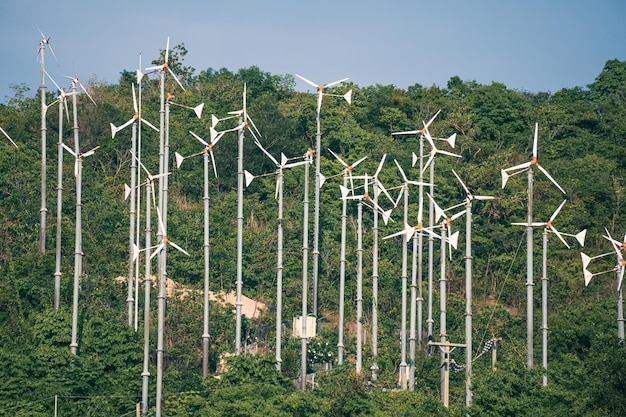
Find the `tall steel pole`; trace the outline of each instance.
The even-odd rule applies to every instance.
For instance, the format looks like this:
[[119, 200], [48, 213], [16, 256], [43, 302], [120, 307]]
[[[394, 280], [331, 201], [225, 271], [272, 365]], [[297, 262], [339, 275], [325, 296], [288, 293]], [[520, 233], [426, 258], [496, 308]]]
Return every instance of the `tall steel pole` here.
[[[445, 222], [442, 222], [441, 228], [440, 271], [440, 343], [447, 343], [447, 288], [446, 265], [446, 229]], [[441, 353], [442, 357], [441, 378], [442, 385], [446, 388], [441, 390], [442, 400], [447, 407], [448, 391], [448, 379], [446, 374], [450, 371], [447, 366], [448, 362], [447, 363], [449, 352], [442, 351]]]
[[[406, 354], [407, 336], [406, 332], [407, 298], [407, 284], [408, 274], [407, 270], [408, 256], [408, 238], [406, 234], [403, 234], [402, 243], [403, 243], [402, 252], [401, 287], [401, 360], [399, 368], [400, 372], [400, 386], [402, 390], [407, 390], [407, 369]], [[405, 180], [403, 184], [404, 202], [404, 216], [405, 224], [408, 224], [408, 184]]]
[[542, 377], [542, 385], [547, 386], [548, 381], [546, 371], [547, 373], [548, 361], [547, 351], [548, 333], [547, 315], [548, 307], [548, 294], [547, 296], [548, 288], [547, 263], [548, 230], [547, 227], [543, 229], [543, 239], [542, 262], [542, 277], [541, 281], [542, 285], [542, 301], [541, 308], [542, 320], [541, 324], [542, 336], [542, 366], [544, 370]]
[[320, 117], [321, 109], [322, 91], [319, 91], [319, 98], [318, 111], [316, 115], [316, 143], [315, 166], [315, 181], [314, 222], [313, 255], [313, 304], [312, 311], [313, 315], [317, 317], [318, 291], [319, 259], [319, 232], [320, 202], [321, 178], [320, 170], [321, 148], [321, 124]]
[[55, 264], [54, 297], [54, 308], [59, 310], [60, 304], [61, 270], [61, 252], [62, 222], [62, 205], [63, 183], [63, 120], [63, 116], [65, 101], [64, 97], [59, 97], [59, 124], [58, 143], [57, 178], [57, 203], [56, 226]]
[[[305, 175], [303, 207], [303, 235], [302, 239], [303, 244], [302, 248], [303, 252], [302, 273], [302, 287], [303, 291], [302, 296], [301, 338], [301, 388], [304, 392], [306, 388], [307, 362], [307, 304], [308, 282], [308, 251], [309, 247], [308, 236], [308, 231], [309, 195], [309, 164], [305, 164]], [[309, 150], [309, 157], [311, 157]]]
[[203, 309], [203, 332], [202, 336], [203, 346], [203, 364], [202, 362], [203, 377], [207, 378], [209, 371], [209, 343], [210, 339], [209, 328], [209, 316], [210, 266], [209, 255], [210, 251], [209, 228], [209, 207], [210, 203], [209, 190], [209, 153], [206, 147], [203, 155], [204, 173], [204, 194], [203, 198], [204, 208], [204, 241], [203, 245], [204, 257], [204, 280]]
[[363, 310], [362, 286], [363, 276], [363, 259], [362, 230], [362, 198], [358, 200], [357, 218], [357, 284], [356, 305], [357, 309], [356, 314], [357, 348], [356, 357], [356, 373], [359, 374], [362, 372], [362, 342], [363, 336], [362, 332]]
[[[242, 311], [242, 282], [243, 234], [243, 191], [244, 179], [243, 156], [244, 133], [244, 129], [240, 129], [238, 133], [238, 179], [237, 184], [238, 188], [237, 209], [237, 265], [236, 288], [236, 339], [235, 341], [236, 355], [241, 355]], [[243, 114], [243, 119], [239, 119], [239, 124], [246, 122], [245, 118], [247, 114]]]
[[[378, 226], [379, 214], [377, 210], [374, 210], [372, 231], [373, 235], [372, 256], [372, 337], [371, 356], [372, 354], [371, 377], [372, 382], [377, 380], [379, 367], [377, 362], [378, 350], [378, 280], [379, 276], [378, 267], [378, 259], [379, 255], [378, 242], [378, 236], [379, 230]], [[378, 183], [378, 178], [375, 178], [373, 185], [374, 205], [378, 207], [378, 196], [379, 192]]]
[[533, 296], [533, 288], [534, 284], [533, 279], [533, 228], [532, 224], [533, 216], [533, 172], [532, 168], [528, 168], [528, 189], [527, 222], [527, 280], [526, 284], [527, 288], [527, 366], [529, 369], [533, 367], [533, 312], [534, 307]]
[[47, 167], [46, 163], [47, 141], [47, 130], [46, 115], [47, 111], [46, 100], [45, 71], [45, 53], [44, 55], [45, 45], [43, 41], [40, 44], [39, 52], [41, 59], [41, 84], [40, 89], [41, 111], [41, 198], [40, 219], [39, 242], [39, 253], [44, 255], [46, 246], [46, 217], [47, 213], [46, 202], [46, 187]]
[[[347, 208], [347, 200], [342, 198], [341, 232], [340, 261], [340, 278], [339, 301], [339, 312], [338, 335], [338, 359], [337, 361], [338, 365], [343, 365], [343, 360], [344, 346], [343, 342], [344, 330], [345, 282], [346, 272], [345, 273], [346, 265], [346, 230]], [[343, 180], [343, 186], [347, 188], [347, 177], [344, 173]]]
[[150, 373], [149, 369], [150, 359], [150, 348], [149, 344], [150, 334], [150, 306], [151, 296], [150, 294], [152, 285], [151, 274], [151, 256], [150, 252], [151, 242], [151, 193], [154, 193], [153, 187], [154, 185], [152, 181], [148, 180], [146, 186], [146, 204], [145, 227], [145, 265], [144, 288], [144, 344], [142, 382], [142, 415], [145, 417], [148, 415], [149, 407], [148, 399], [149, 391], [149, 383]]
[[[433, 293], [434, 269], [433, 265], [434, 261], [434, 238], [432, 234], [429, 234], [428, 241], [428, 280], [427, 311], [427, 331], [428, 341], [433, 341], [433, 326], [434, 322], [433, 317]], [[433, 158], [430, 165], [430, 194], [434, 199], [434, 171], [435, 159]], [[430, 231], [434, 226], [434, 205], [432, 199], [429, 199], [429, 225]]]
[[277, 279], [276, 308], [276, 345], [275, 349], [276, 365], [278, 371], [281, 371], [282, 367], [282, 300], [283, 270], [283, 180], [284, 176], [282, 167], [279, 167], [277, 181], [278, 203], [278, 216], [277, 220], [278, 224], [277, 229], [277, 260], [276, 275]]
[[466, 276], [465, 283], [466, 300], [465, 307], [465, 341], [466, 347], [465, 351], [466, 373], [466, 380], [465, 384], [466, 394], [466, 409], [472, 405], [472, 384], [471, 380], [472, 376], [473, 348], [472, 341], [472, 277], [472, 264], [473, 260], [471, 242], [472, 210], [472, 200], [467, 195], [466, 204], [466, 243], [465, 266], [465, 272]]
[[72, 82], [73, 104], [73, 113], [74, 149], [76, 161], [76, 210], [74, 267], [73, 292], [72, 323], [70, 350], [72, 354], [76, 355], [78, 346], [77, 336], [78, 326], [78, 310], [80, 283], [80, 279], [82, 275], [82, 226], [81, 222], [82, 214], [82, 161], [80, 156], [79, 135], [79, 130], [77, 118], [77, 97], [76, 84]]
[[129, 221], [129, 258], [127, 284], [127, 305], [128, 325], [133, 327], [134, 319], [134, 293], [133, 289], [135, 270], [135, 256], [134, 252], [135, 242], [136, 192], [136, 175], [137, 165], [135, 156], [137, 153], [137, 142], [136, 138], [137, 132], [137, 123], [132, 123], [131, 151], [133, 156], [131, 159], [131, 173]]

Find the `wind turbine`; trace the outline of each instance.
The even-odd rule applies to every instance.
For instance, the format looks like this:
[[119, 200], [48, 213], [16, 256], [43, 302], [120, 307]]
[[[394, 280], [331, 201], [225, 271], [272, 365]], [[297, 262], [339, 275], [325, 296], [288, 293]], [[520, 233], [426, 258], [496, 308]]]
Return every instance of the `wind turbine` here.
[[[432, 233], [432, 228], [424, 229], [423, 222], [423, 206], [421, 198], [419, 202], [417, 225], [414, 227], [409, 226], [408, 221], [408, 212], [409, 184], [423, 186], [424, 182], [408, 180], [404, 171], [395, 158], [394, 161], [403, 178], [402, 188], [397, 200], [394, 205], [397, 206], [400, 200], [404, 194], [404, 220], [405, 228], [403, 231], [384, 237], [384, 239], [399, 235], [403, 235], [402, 263], [401, 282], [401, 298], [402, 302], [401, 315], [401, 351], [400, 374], [400, 383], [401, 389], [405, 390], [407, 385], [406, 338], [407, 293], [408, 269], [408, 254], [407, 243], [415, 233], [424, 231], [428, 233]], [[409, 379], [415, 381], [411, 376], [414, 372], [415, 338], [414, 330], [416, 325], [412, 318], [410, 331], [412, 335], [409, 352], [413, 354], [409, 361]], [[417, 297], [415, 286], [412, 284], [412, 300]], [[415, 316], [411, 313], [411, 317]]]
[[[135, 245], [135, 218], [137, 205], [136, 201], [135, 186], [137, 182], [137, 166], [134, 156], [131, 161], [131, 183], [130, 188], [131, 192], [130, 196], [129, 237], [129, 266], [127, 282], [128, 289], [127, 304], [129, 327], [133, 324], [134, 303], [133, 292], [133, 283], [135, 272], [133, 256], [133, 249]], [[132, 83], [132, 93], [134, 114], [131, 118], [121, 126], [117, 127], [112, 123], [110, 123], [112, 138], [115, 138], [116, 134], [128, 126], [132, 124], [131, 147], [131, 154], [137, 155], [137, 121], [139, 120], [153, 129], [158, 132], [159, 130], [149, 122], [141, 117], [140, 115], [134, 83]]]
[[[583, 270], [585, 281], [585, 287], [589, 284], [591, 280], [594, 276], [610, 272], [615, 272], [617, 280], [617, 319], [618, 337], [620, 340], [624, 340], [624, 324], [623, 301], [623, 297], [622, 286], [624, 275], [626, 268], [626, 261], [621, 252], [621, 251], [626, 249], [626, 234], [624, 237], [624, 241], [620, 242], [612, 238], [607, 228], [605, 228], [606, 235], [604, 237], [611, 242], [614, 251], [592, 257], [590, 257], [581, 252], [581, 256], [583, 265]], [[592, 273], [587, 268], [591, 260], [606, 256], [613, 254], [617, 255], [617, 263], [615, 267], [608, 270]]]
[[527, 280], [526, 284], [527, 288], [527, 368], [533, 368], [533, 311], [534, 307], [533, 298], [533, 225], [533, 167], [537, 168], [565, 195], [564, 190], [538, 162], [537, 150], [538, 134], [538, 123], [535, 123], [532, 157], [530, 161], [508, 168], [501, 170], [502, 180], [502, 188], [504, 189], [509, 177], [525, 171], [527, 171], [528, 185], [527, 220], [526, 224], [527, 238]]
[[[278, 213], [277, 244], [277, 260], [276, 275], [277, 279], [276, 312], [276, 349], [275, 353], [277, 370], [281, 372], [282, 364], [282, 286], [283, 278], [282, 274], [283, 270], [283, 190], [284, 170], [298, 166], [311, 163], [307, 159], [296, 162], [288, 163], [289, 159], [281, 152], [281, 161], [279, 162], [264, 148], [258, 140], [255, 140], [255, 145], [276, 165], [276, 171], [268, 174], [258, 176], [277, 175], [275, 197], [278, 201]], [[255, 177], [246, 170], [246, 188]]]
[[[346, 234], [347, 200], [342, 198], [342, 209], [340, 263], [339, 317], [338, 330], [338, 345], [337, 343], [338, 352], [337, 361], [338, 365], [343, 365], [344, 347], [343, 341], [344, 331], [344, 318], [345, 278], [346, 274], [345, 270], [346, 262]], [[352, 184], [352, 170], [368, 157], [364, 157], [349, 165], [345, 162], [336, 154], [332, 150], [328, 149], [331, 154], [345, 167], [341, 174], [343, 175], [343, 187], [347, 187], [349, 177]]]
[[46, 37], [39, 29], [42, 39], [39, 43], [38, 53], [37, 54], [40, 60], [41, 68], [41, 84], [40, 89], [41, 111], [41, 198], [40, 219], [39, 242], [39, 254], [45, 253], [46, 225], [46, 216], [47, 212], [46, 203], [46, 186], [47, 168], [46, 163], [47, 143], [47, 133], [46, 114], [47, 110], [46, 99], [46, 91], [45, 78], [46, 74], [45, 67], [45, 47], [48, 46], [56, 61], [56, 57], [50, 43], [50, 37]]
[[472, 266], [473, 259], [472, 250], [472, 228], [472, 207], [473, 201], [485, 201], [492, 200], [496, 197], [490, 196], [473, 195], [469, 189], [456, 172], [451, 170], [463, 188], [466, 197], [464, 201], [466, 209], [466, 243], [465, 266], [466, 279], [465, 282], [466, 302], [465, 309], [465, 341], [466, 347], [465, 351], [466, 375], [466, 407], [469, 408], [472, 404], [472, 365], [473, 361], [472, 342]]
[[317, 89], [316, 127], [315, 186], [314, 228], [313, 269], [313, 314], [317, 316], [317, 304], [318, 287], [319, 265], [319, 231], [320, 191], [322, 183], [322, 179], [320, 169], [321, 147], [321, 108], [323, 96], [342, 97], [351, 105], [352, 93], [352, 89], [343, 95], [332, 94], [323, 92], [328, 88], [339, 84], [348, 80], [348, 78], [344, 78], [324, 85], [319, 85], [295, 73], [298, 78]]
[[[157, 326], [159, 330], [157, 342], [157, 375], [156, 398], [156, 417], [161, 417], [162, 401], [162, 387], [164, 347], [163, 332], [165, 312], [166, 294], [166, 261], [167, 245], [164, 245], [161, 251], [159, 251], [158, 264], [159, 285], [158, 306], [158, 322]], [[163, 174], [169, 171], [168, 165], [169, 163], [167, 153], [169, 150], [169, 127], [166, 123], [165, 94], [165, 80], [166, 72], [168, 72], [184, 92], [185, 89], [172, 70], [169, 65], [169, 46], [170, 40], [167, 36], [166, 48], [162, 63], [145, 69], [147, 71], [158, 71], [160, 75], [160, 101], [159, 150], [159, 174]], [[167, 181], [166, 176], [159, 177], [159, 192], [158, 205], [163, 212], [161, 212], [163, 227], [158, 229], [157, 238], [160, 242], [165, 238], [160, 233], [167, 229]]]
[[67, 97], [76, 93], [66, 93], [54, 80], [47, 72], [45, 72], [48, 77], [52, 81], [59, 91], [59, 97], [53, 102], [46, 106], [46, 110], [55, 103], [59, 104], [58, 148], [57, 151], [58, 155], [57, 166], [57, 203], [56, 226], [55, 269], [54, 278], [55, 276], [54, 291], [54, 308], [58, 309], [60, 305], [61, 269], [61, 253], [62, 221], [62, 204], [63, 182], [63, 116], [64, 110], [69, 124], [69, 114], [67, 102]]

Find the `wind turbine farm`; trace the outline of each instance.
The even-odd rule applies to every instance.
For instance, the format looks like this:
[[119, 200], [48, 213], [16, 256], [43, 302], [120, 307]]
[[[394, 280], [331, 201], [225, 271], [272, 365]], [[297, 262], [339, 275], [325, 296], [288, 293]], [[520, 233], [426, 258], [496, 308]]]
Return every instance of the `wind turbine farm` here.
[[[6, 410], [24, 406], [11, 396], [29, 386], [34, 394], [23, 401], [43, 413], [62, 409], [61, 415], [190, 415], [229, 406], [247, 415], [294, 415], [305, 409], [323, 417], [338, 409], [345, 415], [401, 414], [401, 402], [412, 410], [432, 410], [432, 415], [488, 415], [502, 403], [517, 413], [537, 396], [551, 412], [556, 406], [583, 409], [569, 390], [574, 384], [591, 406], [599, 376], [589, 370], [614, 353], [616, 370], [622, 370], [624, 253], [626, 222], [621, 214], [626, 201], [615, 106], [608, 105], [618, 87], [592, 84], [589, 94], [575, 91], [544, 97], [452, 80], [449, 89], [416, 86], [406, 91], [393, 86], [360, 87], [344, 78], [321, 86], [297, 74], [274, 76], [255, 67], [232, 72], [224, 68], [197, 72], [184, 65], [185, 44], [166, 44], [143, 70], [121, 72], [119, 86], [63, 75], [68, 87], [57, 84], [43, 54], [53, 50], [41, 30], [36, 71], [43, 76], [36, 98], [20, 98], [0, 108], [3, 175], [3, 248], [0, 252], [0, 304], [16, 340], [0, 332], [9, 353], [3, 360], [21, 364], [8, 381]], [[40, 366], [27, 385], [20, 381], [25, 357]], [[47, 235], [56, 231], [55, 253], [46, 252]], [[535, 248], [533, 229], [542, 229], [542, 248]], [[535, 274], [541, 269], [541, 295], [534, 294]], [[52, 394], [35, 407], [31, 399], [45, 391]], [[535, 349], [541, 348], [541, 369], [534, 370]], [[518, 389], [516, 394], [500, 392], [511, 380]], [[301, 81], [315, 91], [299, 92], [293, 88]], [[56, 88], [55, 98], [46, 93], [46, 80]], [[54, 173], [46, 167], [51, 156], [58, 162]], [[528, 176], [524, 183], [513, 180], [519, 173]], [[536, 327], [541, 330], [541, 341], [533, 340]], [[585, 376], [571, 383], [570, 372]], [[619, 70], [616, 62], [602, 74]], [[586, 247], [579, 257], [573, 246]], [[59, 115], [47, 111], [56, 103]], [[523, 405], [511, 405], [517, 394]], [[52, 200], [57, 213], [47, 213]], [[541, 323], [533, 317], [540, 306]], [[608, 391], [619, 385], [607, 380]], [[483, 355], [492, 349], [491, 363]], [[518, 226], [526, 228], [521, 241]]]

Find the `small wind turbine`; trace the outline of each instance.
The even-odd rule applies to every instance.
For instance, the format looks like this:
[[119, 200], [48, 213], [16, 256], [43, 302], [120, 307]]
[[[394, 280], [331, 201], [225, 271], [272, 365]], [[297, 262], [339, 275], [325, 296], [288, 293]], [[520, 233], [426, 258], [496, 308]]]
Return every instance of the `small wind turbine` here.
[[538, 124], [535, 123], [532, 157], [530, 161], [508, 168], [501, 170], [502, 178], [502, 188], [504, 188], [510, 176], [526, 171], [528, 175], [528, 185], [527, 220], [526, 224], [527, 238], [527, 280], [526, 284], [527, 288], [527, 368], [533, 368], [533, 311], [534, 307], [533, 298], [533, 225], [533, 167], [537, 168], [565, 195], [564, 190], [538, 162], [537, 150], [538, 134]]
[[58, 148], [57, 151], [58, 155], [57, 166], [57, 203], [56, 226], [55, 271], [54, 275], [55, 279], [54, 288], [54, 308], [58, 309], [60, 305], [61, 269], [61, 257], [62, 217], [62, 204], [63, 182], [63, 119], [64, 110], [69, 123], [69, 114], [67, 102], [67, 97], [75, 93], [66, 93], [54, 80], [46, 71], [46, 74], [58, 89], [59, 93], [57, 99], [46, 107], [46, 112], [49, 107], [55, 103], [59, 104]]
[[320, 169], [321, 147], [321, 120], [320, 115], [323, 96], [343, 97], [348, 104], [351, 104], [352, 96], [352, 89], [343, 95], [332, 94], [323, 92], [328, 88], [344, 82], [349, 78], [345, 78], [323, 85], [319, 85], [295, 73], [298, 78], [317, 89], [316, 127], [315, 170], [315, 196], [314, 219], [314, 228], [313, 269], [313, 314], [317, 316], [317, 299], [318, 287], [319, 265], [319, 224], [320, 202], [320, 191], [322, 184], [322, 179]]
[[496, 198], [492, 196], [484, 196], [472, 194], [469, 189], [456, 172], [451, 170], [461, 185], [465, 193], [466, 221], [466, 243], [465, 266], [466, 279], [465, 282], [466, 301], [465, 310], [465, 341], [466, 347], [465, 351], [466, 369], [466, 407], [470, 407], [472, 403], [472, 384], [471, 380], [472, 374], [472, 365], [473, 361], [472, 354], [472, 285], [472, 263], [473, 259], [472, 250], [472, 228], [472, 207], [473, 201], [487, 201]]
[[[624, 241], [620, 242], [612, 238], [606, 227], [605, 229], [606, 235], [604, 237], [611, 242], [614, 251], [607, 253], [591, 257], [581, 252], [583, 270], [585, 285], [587, 287], [591, 280], [595, 276], [611, 272], [615, 272], [617, 279], [617, 323], [618, 337], [620, 340], [624, 340], [624, 322], [623, 301], [622, 284], [624, 275], [626, 268], [626, 261], [621, 252], [626, 246], [626, 234], [624, 237]], [[586, 268], [592, 260], [614, 254], [617, 255], [617, 263], [615, 267], [607, 270], [593, 273]]]
[[[283, 280], [282, 276], [283, 268], [283, 190], [284, 170], [298, 166], [311, 163], [307, 159], [296, 162], [288, 163], [289, 159], [285, 155], [281, 153], [281, 161], [280, 163], [263, 147], [259, 141], [255, 140], [255, 145], [276, 165], [276, 171], [269, 174], [259, 176], [277, 175], [275, 197], [278, 201], [277, 257], [276, 278], [277, 276], [276, 315], [276, 349], [275, 353], [277, 370], [281, 372], [282, 364], [282, 284]], [[246, 188], [255, 177], [247, 171], [245, 171], [246, 177]]]

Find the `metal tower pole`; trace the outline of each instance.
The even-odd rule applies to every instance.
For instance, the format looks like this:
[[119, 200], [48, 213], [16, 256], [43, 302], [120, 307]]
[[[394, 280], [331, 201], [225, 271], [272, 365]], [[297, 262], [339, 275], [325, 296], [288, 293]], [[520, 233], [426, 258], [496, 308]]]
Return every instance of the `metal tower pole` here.
[[[403, 236], [401, 280], [401, 360], [399, 368], [400, 372], [400, 386], [402, 390], [407, 390], [407, 373], [406, 350], [407, 341], [406, 326], [407, 304], [407, 277], [408, 238], [406, 234], [403, 234]], [[405, 224], [408, 224], [408, 185], [405, 181], [403, 185], [404, 201], [404, 218]]]
[[46, 216], [47, 212], [46, 203], [46, 187], [47, 167], [46, 163], [47, 141], [47, 128], [46, 119], [47, 107], [45, 102], [46, 100], [45, 74], [44, 43], [40, 41], [40, 48], [39, 53], [41, 57], [41, 84], [40, 88], [41, 110], [41, 198], [40, 219], [39, 242], [39, 254], [45, 254], [46, 238]]
[[[242, 277], [243, 273], [242, 269], [243, 249], [243, 192], [244, 178], [243, 157], [244, 129], [240, 129], [238, 133], [238, 178], [237, 185], [238, 189], [237, 208], [237, 265], [236, 288], [236, 339], [235, 341], [236, 355], [241, 355], [242, 313]], [[246, 123], [245, 114], [243, 114], [244, 119], [240, 118], [239, 123]]]
[[145, 266], [144, 289], [144, 344], [142, 382], [142, 416], [147, 417], [149, 409], [148, 397], [149, 393], [149, 383], [150, 373], [149, 369], [150, 357], [150, 348], [149, 344], [150, 334], [150, 306], [151, 296], [150, 294], [152, 285], [151, 274], [151, 262], [150, 258], [151, 236], [151, 193], [153, 193], [153, 181], [148, 181], [146, 187], [146, 204], [145, 227]]
[[281, 371], [282, 367], [282, 300], [283, 270], [283, 180], [284, 176], [282, 167], [279, 167], [278, 172], [277, 184], [278, 190], [278, 207], [277, 252], [277, 263], [276, 274], [277, 278], [276, 309], [276, 346], [275, 350], [277, 371]]
[[209, 255], [210, 251], [209, 228], [210, 224], [209, 219], [209, 206], [210, 202], [209, 191], [209, 154], [206, 148], [203, 156], [204, 172], [204, 194], [203, 198], [204, 208], [204, 241], [203, 245], [204, 255], [204, 283], [203, 306], [203, 332], [202, 336], [203, 346], [203, 360], [202, 367], [204, 379], [208, 376], [209, 368], [209, 342], [210, 338], [209, 329], [209, 304], [210, 262]]
[[313, 304], [312, 311], [313, 315], [317, 317], [318, 291], [319, 261], [319, 235], [320, 201], [321, 179], [320, 169], [321, 149], [321, 123], [320, 119], [321, 107], [321, 96], [322, 92], [320, 91], [320, 101], [319, 110], [316, 115], [316, 143], [315, 166], [315, 194], [314, 218], [313, 261]]
[[[625, 336], [624, 329], [624, 322], [623, 299], [623, 287], [619, 289], [617, 299], [617, 318], [618, 334], [618, 338], [623, 341]], [[619, 270], [618, 273], [617, 271], [619, 281]]]
[[76, 209], [75, 240], [73, 294], [72, 319], [72, 328], [70, 348], [71, 353], [76, 355], [78, 346], [77, 338], [78, 324], [78, 310], [80, 283], [80, 278], [82, 274], [82, 237], [81, 233], [82, 201], [82, 164], [80, 156], [79, 137], [79, 131], [77, 117], [77, 106], [76, 85], [72, 82], [73, 102], [73, 116], [74, 146], [76, 157], [75, 163], [77, 164], [76, 175]]
[[[345, 270], [346, 264], [346, 230], [347, 208], [347, 200], [342, 198], [341, 232], [340, 263], [340, 284], [339, 307], [338, 339], [338, 357], [337, 361], [338, 365], [343, 365], [343, 360], [344, 346], [343, 342], [344, 330], [344, 318], [345, 278], [346, 274]], [[347, 176], [343, 175], [343, 186], [347, 188]]]
[[532, 224], [533, 214], [533, 171], [530, 167], [528, 170], [528, 197], [527, 230], [527, 280], [526, 284], [527, 288], [527, 366], [529, 369], [533, 367], [533, 312], [534, 307], [533, 298], [533, 288], [534, 284], [533, 279], [533, 228]]
[[472, 330], [472, 266], [473, 260], [471, 242], [472, 210], [472, 201], [468, 196], [466, 206], [466, 238], [465, 271], [466, 275], [465, 288], [466, 294], [465, 317], [465, 341], [466, 347], [465, 351], [466, 373], [466, 379], [465, 384], [466, 396], [465, 400], [466, 408], [469, 408], [472, 404], [472, 367], [473, 358]]
[[307, 315], [308, 272], [308, 250], [309, 246], [308, 239], [308, 231], [309, 195], [309, 164], [305, 164], [305, 180], [303, 206], [303, 251], [302, 274], [302, 287], [303, 291], [302, 296], [301, 338], [301, 390], [306, 390], [307, 361], [307, 325], [306, 321]]
[[59, 310], [60, 304], [61, 270], [61, 248], [62, 226], [62, 205], [63, 183], [63, 139], [63, 116], [65, 100], [59, 99], [59, 122], [58, 145], [57, 184], [57, 203], [56, 226], [55, 268], [54, 293], [54, 308]]
[[[434, 270], [433, 266], [434, 260], [434, 237], [429, 233], [428, 242], [428, 273], [427, 318], [427, 331], [428, 341], [433, 341], [433, 326], [434, 322], [433, 317], [433, 284]], [[430, 165], [430, 193], [431, 197], [434, 197], [434, 169], [435, 159], [433, 158]], [[434, 208], [433, 201], [429, 198], [429, 227], [432, 231], [434, 224]]]
[[[373, 223], [372, 231], [373, 235], [372, 258], [373, 258], [372, 265], [372, 341], [371, 352], [372, 356], [371, 375], [371, 380], [376, 381], [379, 368], [378, 367], [377, 359], [378, 353], [378, 280], [379, 276], [378, 267], [378, 259], [379, 255], [378, 242], [378, 236], [379, 230], [378, 225], [379, 215], [377, 210], [374, 210]], [[378, 185], [378, 180], [377, 177], [373, 184], [373, 190], [375, 207], [378, 205], [378, 196], [379, 192]]]
[[363, 310], [362, 306], [363, 302], [362, 294], [363, 268], [362, 221], [362, 199], [358, 200], [357, 219], [357, 284], [356, 305], [357, 309], [356, 320], [357, 341], [356, 364], [356, 373], [360, 374], [362, 370], [362, 342], [363, 336], [362, 332]]
[[[440, 343], [447, 343], [447, 288], [446, 265], [446, 229], [445, 222], [442, 222], [441, 231], [440, 284]], [[441, 376], [442, 386], [446, 386], [442, 391], [442, 400], [447, 408], [448, 387], [447, 389], [448, 380], [447, 373], [449, 371], [447, 362], [449, 353], [442, 350], [442, 362], [444, 365], [441, 369]]]
[[136, 143], [137, 125], [135, 121], [132, 126], [131, 151], [133, 155], [131, 159], [131, 180], [129, 220], [129, 259], [127, 283], [127, 305], [128, 325], [133, 327], [134, 319], [134, 293], [133, 289], [135, 266], [135, 256], [134, 252], [135, 242], [136, 193], [136, 173], [137, 165], [135, 155], [137, 154]]
[[547, 317], [548, 309], [548, 297], [547, 293], [548, 289], [547, 262], [548, 229], [546, 226], [543, 231], [542, 269], [542, 303], [541, 308], [542, 320], [541, 324], [542, 336], [542, 366], [544, 370], [544, 374], [542, 376], [542, 385], [546, 387], [548, 382], [547, 377], [548, 358], [547, 353], [548, 331]]

